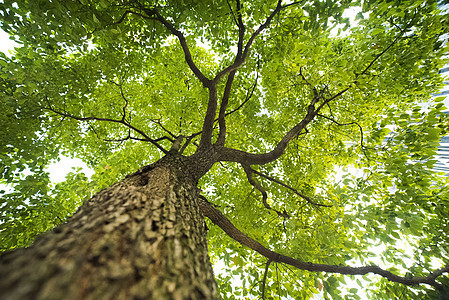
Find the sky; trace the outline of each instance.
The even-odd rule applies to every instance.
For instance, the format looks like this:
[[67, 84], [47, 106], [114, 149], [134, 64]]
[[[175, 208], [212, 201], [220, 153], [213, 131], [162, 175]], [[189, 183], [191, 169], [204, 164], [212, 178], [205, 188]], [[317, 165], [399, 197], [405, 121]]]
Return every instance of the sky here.
[[4, 53], [9, 56], [10, 56], [9, 51], [13, 50], [13, 48], [19, 45], [13, 41], [9, 39], [9, 35], [7, 33], [0, 29], [0, 51]]

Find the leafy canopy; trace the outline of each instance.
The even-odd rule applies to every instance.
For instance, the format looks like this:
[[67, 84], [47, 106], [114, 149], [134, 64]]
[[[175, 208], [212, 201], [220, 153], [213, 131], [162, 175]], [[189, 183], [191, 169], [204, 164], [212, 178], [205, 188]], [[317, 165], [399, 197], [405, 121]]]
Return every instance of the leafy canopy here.
[[[0, 53], [1, 112], [0, 119], [1, 181], [5, 187], [0, 208], [1, 251], [29, 245], [36, 235], [65, 221], [84, 200], [138, 168], [162, 157], [180, 135], [186, 138], [182, 155], [192, 155], [202, 143], [207, 117], [212, 117], [212, 140], [219, 143], [221, 132], [226, 134], [225, 147], [252, 153], [266, 154], [276, 148], [292, 129], [306, 119], [311, 106], [317, 113], [287, 141], [281, 155], [268, 163], [239, 164], [229, 159], [215, 165], [200, 181], [203, 193], [238, 228], [273, 251], [302, 261], [333, 265], [379, 265], [400, 276], [424, 277], [434, 270], [449, 264], [449, 194], [447, 178], [432, 171], [439, 140], [448, 133], [448, 120], [442, 98], [430, 99], [443, 83], [437, 71], [445, 62], [440, 58], [448, 51], [439, 38], [449, 27], [448, 17], [438, 10], [436, 1], [278, 1], [107, 0], [20, 0], [0, 3], [1, 26], [21, 45], [10, 58]], [[270, 300], [277, 296], [307, 299], [320, 292], [328, 299], [358, 299], [362, 290], [377, 299], [419, 297], [431, 299], [436, 293], [430, 284], [408, 287], [374, 275], [356, 278], [357, 285], [346, 288], [347, 277], [338, 274], [309, 272], [274, 263], [225, 236], [219, 227], [209, 224], [209, 244], [212, 260], [224, 266], [217, 276], [223, 299], [262, 296]], [[61, 155], [82, 158], [96, 173], [89, 179], [78, 169], [70, 173], [64, 182], [52, 185], [45, 167]], [[215, 78], [222, 77], [216, 83], [219, 105], [224, 111], [219, 123], [219, 109], [210, 111], [212, 96], [204, 78]], [[357, 26], [352, 26], [342, 12], [355, 6]], [[436, 282], [448, 286], [448, 276], [443, 274]]]

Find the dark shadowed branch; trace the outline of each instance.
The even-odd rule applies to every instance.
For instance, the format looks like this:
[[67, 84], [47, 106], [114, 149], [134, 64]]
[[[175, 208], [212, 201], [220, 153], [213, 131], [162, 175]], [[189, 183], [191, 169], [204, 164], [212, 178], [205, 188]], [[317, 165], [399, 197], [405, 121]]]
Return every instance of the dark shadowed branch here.
[[279, 158], [284, 152], [288, 145], [292, 140], [298, 136], [306, 133], [306, 126], [315, 118], [316, 112], [313, 105], [309, 105], [306, 116], [300, 122], [287, 132], [281, 140], [275, 147], [274, 149], [268, 152], [259, 154], [250, 153], [240, 150], [223, 147], [219, 149], [220, 154], [219, 161], [229, 161], [238, 162], [242, 164], [251, 165], [261, 165], [269, 163]]
[[217, 108], [217, 101], [218, 97], [217, 92], [217, 86], [218, 85], [214, 84], [209, 87], [209, 97], [206, 114], [204, 118], [199, 148], [197, 149], [202, 149], [210, 146], [213, 132], [214, 128], [215, 116]]
[[267, 199], [268, 198], [267, 193], [264, 187], [254, 180], [251, 174], [257, 172], [248, 165], [243, 165], [242, 163], [242, 166], [247, 176], [247, 178], [250, 184], [253, 185], [256, 189], [262, 193], [262, 201], [264, 206], [269, 210], [271, 210], [277, 213], [279, 217], [284, 217], [282, 218], [286, 219], [290, 217], [286, 211], [281, 212], [273, 208], [268, 204]]
[[357, 84], [357, 79], [362, 75], [366, 75], [369, 70], [380, 57], [381, 57], [399, 41], [401, 37], [403, 37], [404, 33], [413, 25], [416, 14], [415, 14], [411, 21], [406, 25], [389, 45], [375, 56], [371, 61], [361, 72], [362, 73], [357, 73], [356, 72], [354, 81], [345, 88], [337, 93], [333, 96], [324, 100], [321, 104], [317, 109], [317, 113], [319, 111], [326, 105], [330, 102], [339, 97], [349, 90], [355, 84]]
[[177, 37], [180, 43], [182, 49], [184, 53], [185, 60], [189, 67], [195, 75], [203, 84], [206, 87], [210, 86], [210, 81], [199, 69], [194, 62], [188, 45], [185, 37], [183, 33], [175, 28], [175, 26], [160, 14], [160, 12], [155, 8], [149, 8], [139, 4], [139, 8], [146, 13], [145, 19], [155, 20], [159, 21], [164, 27]]
[[340, 123], [334, 119], [330, 117], [321, 114], [317, 114], [317, 115], [326, 119], [334, 123], [339, 126], [343, 126], [356, 125], [359, 129], [361, 137], [360, 138], [360, 143], [363, 150], [365, 147], [363, 143], [364, 136], [363, 133], [363, 128], [358, 123], [354, 121], [349, 123]]
[[[255, 88], [256, 88], [259, 76], [258, 72], [256, 75], [255, 81], [250, 90], [247, 90], [246, 96], [243, 102], [237, 107], [230, 111], [225, 114], [225, 117], [234, 113], [241, 109], [252, 97], [254, 93]], [[202, 130], [191, 135], [192, 137], [193, 138], [201, 134], [202, 134]], [[218, 121], [218, 118], [217, 118], [213, 121], [216, 122]], [[189, 137], [187, 137], [187, 140], [189, 140]]]
[[[173, 34], [178, 38], [184, 53], [185, 59], [190, 68], [195, 75], [209, 90], [209, 97], [208, 106], [203, 124], [202, 134], [200, 142], [199, 149], [210, 146], [217, 107], [217, 90], [216, 86], [219, 80], [225, 75], [233, 71], [228, 77], [227, 83], [220, 110], [219, 121], [220, 125], [219, 144], [224, 145], [226, 130], [224, 117], [230, 91], [235, 74], [235, 72], [244, 62], [249, 53], [251, 46], [258, 35], [269, 26], [274, 16], [280, 12], [284, 8], [289, 6], [282, 6], [279, 0], [275, 8], [267, 18], [264, 23], [260, 25], [250, 37], [244, 47], [243, 44], [245, 29], [242, 18], [240, 1], [237, 1], [237, 23], [239, 30], [238, 49], [234, 63], [216, 74], [213, 80], [208, 79], [198, 68], [194, 62], [189, 48], [187, 44], [186, 39], [181, 31], [177, 30], [174, 25], [161, 15], [161, 13], [155, 8], [149, 8], [137, 2], [138, 8], [147, 15], [138, 14], [147, 19], [158, 21]], [[121, 21], [128, 15], [135, 12], [128, 11], [122, 16]]]
[[[275, 8], [267, 18], [263, 24], [262, 24], [254, 31], [245, 45], [241, 57], [232, 64], [221, 71], [217, 73], [217, 74], [213, 81], [217, 82], [222, 77], [228, 73], [239, 68], [245, 61], [249, 53], [251, 47], [256, 37], [268, 27], [273, 19], [281, 10], [290, 6], [291, 5], [284, 6], [281, 5], [282, 0], [279, 0]], [[292, 5], [301, 3], [298, 2]]]
[[[219, 123], [219, 134], [216, 143], [218, 146], [222, 146], [225, 144], [226, 136], [226, 123], [225, 116], [231, 90], [234, 79], [235, 78], [236, 70], [232, 70], [228, 75], [228, 76], [224, 91], [220, 106], [218, 121]], [[237, 52], [234, 61], [234, 63], [241, 59], [243, 50], [243, 41], [245, 33], [245, 27], [243, 22], [242, 13], [242, 9], [241, 5], [240, 0], [236, 0], [236, 10], [237, 18], [236, 22], [238, 27], [238, 33]], [[235, 18], [234, 14], [231, 7], [231, 12]]]
[[[48, 107], [42, 107], [42, 108], [50, 111], [58, 115], [80, 121], [101, 121], [121, 124], [125, 126], [143, 136], [143, 139], [138, 140], [149, 142], [156, 146], [160, 150], [167, 155], [168, 151], [159, 144], [157, 140], [151, 138], [143, 131], [135, 127], [123, 119], [116, 120], [118, 119], [105, 118], [93, 116], [85, 117], [81, 117], [73, 115], [64, 111], [59, 111], [54, 108], [47, 99]], [[135, 139], [137, 138], [132, 138]]]
[[260, 176], [278, 184], [290, 190], [305, 200], [310, 204], [317, 206], [328, 207], [332, 207], [332, 205], [327, 205], [314, 202], [311, 198], [302, 194], [298, 191], [292, 187], [276, 179], [266, 175], [262, 173], [255, 170], [252, 171], [252, 172]]
[[444, 286], [435, 279], [445, 273], [449, 273], [449, 265], [430, 273], [427, 277], [405, 277], [396, 275], [375, 265], [358, 267], [353, 267], [341, 265], [329, 265], [306, 262], [284, 255], [280, 254], [268, 249], [258, 242], [243, 233], [239, 230], [218, 210], [211, 205], [205, 197], [200, 196], [199, 201], [200, 208], [203, 214], [211, 220], [214, 224], [218, 226], [229, 236], [241, 244], [250, 248], [273, 262], [283, 263], [297, 268], [303, 270], [314, 272], [320, 272], [337, 273], [347, 275], [364, 275], [370, 273], [376, 274], [382, 276], [390, 281], [399, 283], [410, 286], [422, 284], [426, 284], [434, 287], [442, 293], [445, 292]]
[[[253, 95], [258, 82], [259, 74], [260, 73], [256, 73], [256, 76], [255, 81], [250, 91], [247, 91], [247, 93], [244, 101], [237, 107], [229, 112], [228, 112], [224, 115], [227, 116], [237, 111], [243, 107], [252, 97]], [[218, 120], [217, 118], [216, 122]]]
[[262, 293], [262, 299], [264, 300], [265, 298], [266, 281], [268, 273], [269, 267], [272, 261], [271, 259], [268, 259], [266, 263], [265, 268], [264, 274], [262, 282], [262, 289], [261, 287]]
[[226, 110], [228, 103], [231, 90], [233, 81], [236, 73], [236, 70], [232, 70], [228, 75], [228, 76], [224, 92], [220, 106], [218, 121], [219, 125], [219, 134], [216, 143], [217, 146], [222, 146], [225, 144], [226, 136], [226, 122], [225, 118]]
[[[276, 7], [268, 17], [250, 37], [244, 47], [243, 42], [245, 30], [241, 13], [241, 5], [239, 0], [237, 2], [237, 23], [239, 30], [238, 44], [236, 56], [233, 63], [231, 65], [219, 72], [217, 74], [208, 87], [210, 91], [208, 107], [203, 125], [203, 134], [201, 138], [199, 149], [210, 145], [212, 136], [213, 128], [217, 106], [216, 87], [217, 84], [222, 77], [229, 73], [221, 103], [218, 121], [220, 127], [219, 136], [217, 142], [219, 146], [224, 145], [226, 136], [226, 131], [225, 114], [233, 81], [235, 76], [236, 71], [245, 61], [249, 53], [251, 46], [258, 35], [267, 28], [276, 14], [282, 9], [281, 0], [279, 0]], [[214, 91], [212, 91], [212, 86], [215, 86]]]

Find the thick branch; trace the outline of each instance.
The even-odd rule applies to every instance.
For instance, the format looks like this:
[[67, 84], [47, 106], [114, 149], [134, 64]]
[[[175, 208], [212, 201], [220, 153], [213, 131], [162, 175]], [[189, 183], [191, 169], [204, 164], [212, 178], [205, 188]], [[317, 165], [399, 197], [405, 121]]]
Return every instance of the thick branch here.
[[256, 78], [254, 83], [250, 92], [247, 91], [247, 94], [244, 101], [236, 108], [231, 111], [226, 113], [226, 108], [228, 104], [229, 95], [231, 90], [232, 84], [236, 71], [232, 71], [228, 76], [228, 80], [227, 80], [224, 94], [220, 108], [219, 117], [213, 121], [215, 122], [218, 121], [220, 128], [219, 136], [216, 143], [217, 146], [224, 146], [226, 138], [226, 122], [225, 117], [239, 110], [250, 100], [254, 93], [255, 88], [256, 88], [259, 75], [260, 74], [256, 73]]
[[226, 114], [226, 110], [228, 103], [233, 81], [235, 76], [236, 70], [234, 70], [229, 73], [224, 92], [220, 107], [219, 115], [218, 120], [220, 131], [219, 129], [219, 134], [218, 138], [216, 142], [217, 146], [224, 146], [226, 139], [226, 122], [225, 118]]
[[287, 256], [280, 254], [268, 249], [258, 242], [244, 234], [239, 230], [218, 210], [209, 203], [205, 197], [200, 196], [199, 201], [200, 208], [203, 214], [211, 220], [214, 224], [218, 226], [229, 236], [241, 244], [246, 246], [272, 261], [282, 263], [304, 270], [315, 272], [320, 272], [337, 273], [347, 275], [364, 275], [369, 273], [373, 273], [381, 276], [391, 281], [411, 286], [411, 285], [426, 284], [430, 285], [437, 289], [442, 293], [445, 291], [443, 285], [435, 281], [436, 278], [444, 273], [449, 273], [449, 265], [435, 271], [424, 277], [404, 277], [396, 275], [375, 265], [359, 267], [354, 267], [338, 265], [329, 265], [306, 262]]
[[[255, 81], [250, 91], [247, 91], [247, 94], [244, 101], [236, 108], [232, 110], [229, 112], [225, 113], [225, 117], [227, 117], [229, 115], [234, 113], [239, 110], [250, 100], [254, 93], [255, 88], [256, 88], [259, 75], [258, 73], [257, 73]], [[191, 136], [195, 137], [203, 133], [200, 131], [195, 133]], [[214, 123], [218, 121], [220, 119], [216, 118], [214, 121]], [[187, 139], [189, 139], [188, 137]]]
[[[389, 46], [379, 53], [361, 73], [356, 75], [354, 82], [333, 96], [325, 100], [315, 109], [315, 105], [319, 100], [323, 98], [323, 93], [318, 93], [317, 90], [312, 88], [314, 92], [314, 97], [308, 108], [308, 112], [305, 118], [288, 132], [275, 147], [272, 151], [261, 154], [253, 154], [239, 150], [222, 147], [220, 159], [222, 161], [232, 161], [250, 165], [262, 164], [266, 164], [279, 158], [284, 152], [290, 141], [294, 139], [313, 119], [323, 107], [333, 100], [341, 96], [353, 86], [357, 81], [358, 76], [366, 74], [367, 72], [375, 62], [395, 44], [413, 22], [413, 19], [412, 22], [406, 26], [390, 44]], [[224, 71], [223, 75], [226, 74], [226, 70], [229, 72], [235, 69], [240, 65], [234, 68], [235, 63], [221, 72], [217, 76], [217, 77]], [[250, 44], [251, 38], [255, 37], [256, 32], [251, 37], [247, 44], [243, 53], [242, 58], [245, 58], [245, 54]], [[282, 7], [279, 2], [276, 8], [270, 16], [274, 16]], [[257, 30], [261, 29], [263, 25], [269, 26], [268, 25], [272, 18], [268, 18], [267, 21]], [[309, 84], [302, 73], [300, 74], [306, 82], [306, 84]]]
[[219, 149], [220, 153], [220, 161], [229, 161], [238, 162], [242, 164], [251, 165], [261, 165], [269, 163], [279, 158], [283, 154], [289, 143], [303, 131], [306, 127], [314, 118], [317, 112], [315, 110], [313, 105], [309, 105], [308, 111], [306, 115], [302, 121], [296, 125], [289, 131], [285, 135], [272, 151], [265, 153], [259, 154], [255, 154], [246, 152], [239, 150], [223, 147]]
[[[282, 9], [281, 0], [279, 0], [276, 7], [266, 20], [250, 37], [244, 48], [243, 47], [243, 41], [245, 29], [242, 19], [240, 1], [237, 1], [238, 15], [239, 38], [238, 43], [238, 50], [233, 64], [218, 73], [213, 80], [206, 79], [202, 80], [193, 68], [194, 67], [193, 60], [189, 66], [192, 64], [191, 68], [197, 76], [203, 83], [203, 85], [209, 88], [209, 100], [206, 114], [203, 125], [203, 134], [201, 138], [199, 149], [210, 146], [212, 137], [213, 127], [217, 105], [217, 95], [216, 86], [221, 77], [231, 72], [235, 73], [235, 72], [245, 61], [251, 46], [258, 35], [267, 28], [276, 14]], [[224, 145], [226, 132], [226, 129], [224, 117], [230, 91], [235, 74], [231, 74], [228, 79], [221, 107], [222, 112], [219, 118], [220, 126], [218, 145]], [[187, 53], [188, 49], [183, 36], [181, 32], [177, 31], [171, 24], [161, 17], [157, 10], [151, 10], [157, 17], [171, 32], [177, 36], [180, 41], [185, 53]], [[186, 55], [186, 60], [188, 59], [187, 54]]]
[[202, 149], [210, 146], [212, 138], [214, 121], [217, 108], [217, 87], [215, 83], [209, 87], [209, 96], [208, 105], [202, 128], [202, 135], [200, 140], [200, 144], [198, 149]]
[[[221, 103], [220, 108], [218, 120], [220, 129], [218, 138], [216, 144], [219, 146], [224, 146], [226, 139], [226, 123], [225, 116], [233, 81], [237, 70], [234, 70], [229, 73], [226, 84]], [[237, 25], [239, 29], [239, 33], [237, 47], [237, 52], [234, 61], [234, 63], [238, 61], [242, 56], [243, 46], [243, 42], [245, 31], [245, 27], [243, 21], [240, 0], [237, 0]], [[231, 13], [233, 13], [232, 8], [231, 9]]]

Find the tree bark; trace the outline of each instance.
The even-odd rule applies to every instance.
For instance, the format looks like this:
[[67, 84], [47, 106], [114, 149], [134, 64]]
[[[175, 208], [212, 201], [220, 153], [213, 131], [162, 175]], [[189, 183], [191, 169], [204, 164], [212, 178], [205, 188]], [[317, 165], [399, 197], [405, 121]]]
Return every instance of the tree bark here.
[[170, 159], [166, 157], [158, 162], [139, 171], [110, 187], [103, 190], [82, 205], [76, 214], [70, 218], [68, 222], [43, 235], [29, 248], [16, 250], [0, 256], [0, 298], [9, 300], [44, 299], [218, 299], [217, 289], [207, 251], [206, 232], [204, 220], [198, 205], [198, 191], [194, 180], [189, 175], [180, 159]]

